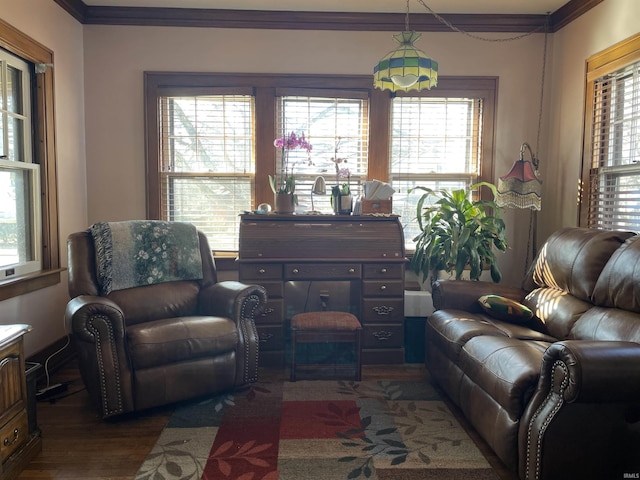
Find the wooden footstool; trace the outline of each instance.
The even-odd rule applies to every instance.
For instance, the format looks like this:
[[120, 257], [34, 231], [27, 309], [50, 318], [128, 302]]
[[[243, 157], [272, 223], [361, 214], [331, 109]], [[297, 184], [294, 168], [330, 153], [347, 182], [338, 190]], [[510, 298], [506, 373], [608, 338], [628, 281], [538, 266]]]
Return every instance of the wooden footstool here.
[[[317, 312], [308, 312], [295, 315], [291, 321], [291, 341], [292, 361], [290, 378], [292, 382], [296, 381], [298, 372], [310, 372], [312, 378], [344, 378], [344, 372], [354, 371], [352, 379], [358, 382], [361, 378], [361, 362], [360, 358], [361, 346], [361, 335], [362, 327], [356, 316], [346, 312], [330, 311], [321, 311]], [[339, 364], [335, 362], [335, 357], [333, 364], [322, 363], [298, 364], [296, 353], [298, 345], [304, 343], [352, 343], [355, 355], [355, 360], [353, 364]]]

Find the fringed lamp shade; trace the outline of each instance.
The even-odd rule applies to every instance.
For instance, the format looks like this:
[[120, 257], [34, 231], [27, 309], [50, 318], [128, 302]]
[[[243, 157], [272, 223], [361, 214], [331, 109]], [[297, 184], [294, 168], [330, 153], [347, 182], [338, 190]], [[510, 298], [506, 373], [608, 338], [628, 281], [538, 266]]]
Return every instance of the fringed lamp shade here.
[[506, 175], [499, 177], [497, 188], [496, 202], [498, 206], [537, 210], [541, 210], [541, 201], [542, 183], [532, 162], [524, 159], [524, 149], [529, 148], [528, 144], [524, 143], [521, 149], [520, 159], [515, 161], [511, 169]]
[[414, 31], [405, 31], [392, 37], [401, 45], [385, 56], [374, 68], [374, 87], [381, 90], [404, 91], [428, 89], [437, 86], [438, 74], [438, 63], [426, 56], [426, 54], [414, 46], [414, 42], [422, 36]]

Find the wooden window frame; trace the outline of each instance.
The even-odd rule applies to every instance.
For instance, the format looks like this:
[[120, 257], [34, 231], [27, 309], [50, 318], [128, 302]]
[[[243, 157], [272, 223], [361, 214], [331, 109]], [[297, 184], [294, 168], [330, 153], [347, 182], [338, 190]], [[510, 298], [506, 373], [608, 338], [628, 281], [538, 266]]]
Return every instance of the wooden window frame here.
[[[57, 169], [55, 135], [54, 86], [53, 70], [47, 67], [44, 72], [34, 74], [34, 90], [32, 108], [34, 113], [33, 150], [34, 163], [40, 164], [41, 189], [42, 239], [42, 271], [18, 277], [10, 277], [0, 280], [0, 301], [60, 283], [60, 250], [57, 181]], [[54, 64], [53, 52], [36, 41], [0, 19], [0, 46], [15, 55], [31, 63]]]
[[[158, 100], [161, 96], [176, 95], [204, 94], [215, 88], [252, 88], [255, 96], [256, 138], [255, 204], [273, 203], [273, 195], [268, 182], [268, 175], [276, 172], [276, 150], [273, 146], [274, 133], [276, 129], [276, 93], [282, 89], [305, 89], [305, 94], [315, 90], [320, 97], [323, 91], [340, 90], [352, 90], [364, 92], [368, 95], [370, 103], [369, 140], [367, 180], [377, 179], [388, 182], [389, 173], [390, 119], [391, 93], [373, 88], [371, 75], [303, 75], [212, 73], [186, 72], [144, 72], [146, 191], [146, 210], [148, 219], [161, 219], [160, 154], [161, 141], [157, 127], [160, 119]], [[484, 99], [482, 156], [479, 176], [480, 180], [492, 181], [494, 170], [494, 152], [498, 77], [441, 77], [437, 89], [419, 93], [426, 96], [470, 96]]]
[[578, 214], [578, 224], [582, 227], [589, 227], [589, 213], [591, 186], [591, 174], [593, 154], [592, 148], [593, 110], [595, 91], [595, 81], [606, 75], [617, 71], [640, 60], [640, 34], [636, 34], [590, 57], [586, 60], [585, 79], [584, 120], [581, 181]]

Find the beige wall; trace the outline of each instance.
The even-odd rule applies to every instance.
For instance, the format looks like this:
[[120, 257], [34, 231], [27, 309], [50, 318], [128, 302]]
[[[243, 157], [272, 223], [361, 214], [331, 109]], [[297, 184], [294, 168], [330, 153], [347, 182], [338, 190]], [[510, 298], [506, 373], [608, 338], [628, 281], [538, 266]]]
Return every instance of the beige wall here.
[[640, 32], [640, 0], [606, 0], [555, 34], [551, 86], [551, 106], [549, 110], [550, 139], [548, 151], [542, 162], [541, 172], [545, 179], [543, 187], [544, 205], [540, 218], [541, 234], [543, 239], [561, 226], [577, 224], [577, 211], [578, 183], [581, 172], [581, 163], [585, 85], [585, 62], [587, 58], [622, 40]]
[[[84, 107], [83, 48], [82, 26], [51, 0], [0, 0], [0, 17], [5, 21], [54, 52], [54, 64], [55, 104], [61, 244], [61, 262], [66, 267], [65, 239], [70, 231], [85, 228], [87, 215], [86, 197], [85, 134]], [[66, 287], [67, 277], [64, 272], [61, 284], [0, 302], [0, 324], [27, 323], [33, 326], [33, 331], [25, 337], [25, 348], [28, 356], [64, 336], [63, 316], [68, 296]]]
[[[83, 228], [96, 221], [142, 218], [145, 214], [143, 71], [158, 71], [370, 74], [375, 62], [394, 47], [390, 32], [342, 32], [208, 29], [160, 27], [82, 26], [51, 0], [0, 0], [1, 17], [55, 52], [56, 110], [62, 246], [68, 233]], [[588, 56], [637, 32], [640, 4], [637, 0], [606, 0], [550, 38], [545, 114], [540, 152], [544, 189], [543, 210], [540, 215], [540, 240], [557, 227], [576, 224], [576, 201], [581, 149], [584, 78], [584, 61]], [[541, 33], [513, 42], [483, 42], [455, 33], [426, 33], [416, 44], [440, 63], [440, 75], [500, 76], [496, 136], [496, 176], [506, 172], [518, 155], [520, 144], [526, 141], [535, 147], [538, 116], [543, 37]], [[28, 354], [40, 349], [63, 336], [62, 315], [67, 300], [65, 275], [64, 284], [0, 303], [0, 323], [27, 322], [36, 327], [27, 340]], [[506, 282], [518, 282], [522, 275], [529, 217], [521, 211], [509, 210], [505, 214], [512, 249], [499, 258]]]
[[[205, 29], [197, 28], [84, 26], [89, 221], [111, 221], [143, 217], [145, 213], [144, 121], [143, 116], [143, 71], [156, 71], [371, 74], [373, 65], [396, 45], [389, 32], [346, 32]], [[517, 157], [522, 141], [534, 142], [537, 122], [543, 35], [537, 34], [513, 42], [484, 42], [456, 33], [427, 33], [416, 44], [439, 62], [441, 75], [499, 76], [496, 148], [496, 172], [505, 173]], [[527, 218], [510, 211], [506, 213], [513, 249], [501, 258], [506, 278], [521, 276], [523, 254], [520, 245], [526, 245]]]

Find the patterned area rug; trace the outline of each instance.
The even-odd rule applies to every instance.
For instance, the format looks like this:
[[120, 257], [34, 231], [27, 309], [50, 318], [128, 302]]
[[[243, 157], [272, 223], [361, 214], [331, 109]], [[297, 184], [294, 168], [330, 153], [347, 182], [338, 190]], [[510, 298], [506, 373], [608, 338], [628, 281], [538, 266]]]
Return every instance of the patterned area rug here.
[[261, 381], [244, 389], [204, 401], [179, 406], [136, 476], [136, 480], [184, 479], [289, 480], [376, 479], [380, 480], [471, 479], [482, 480], [499, 478], [435, 390], [428, 382], [389, 381], [307, 381], [289, 382], [281, 374], [261, 372]]

